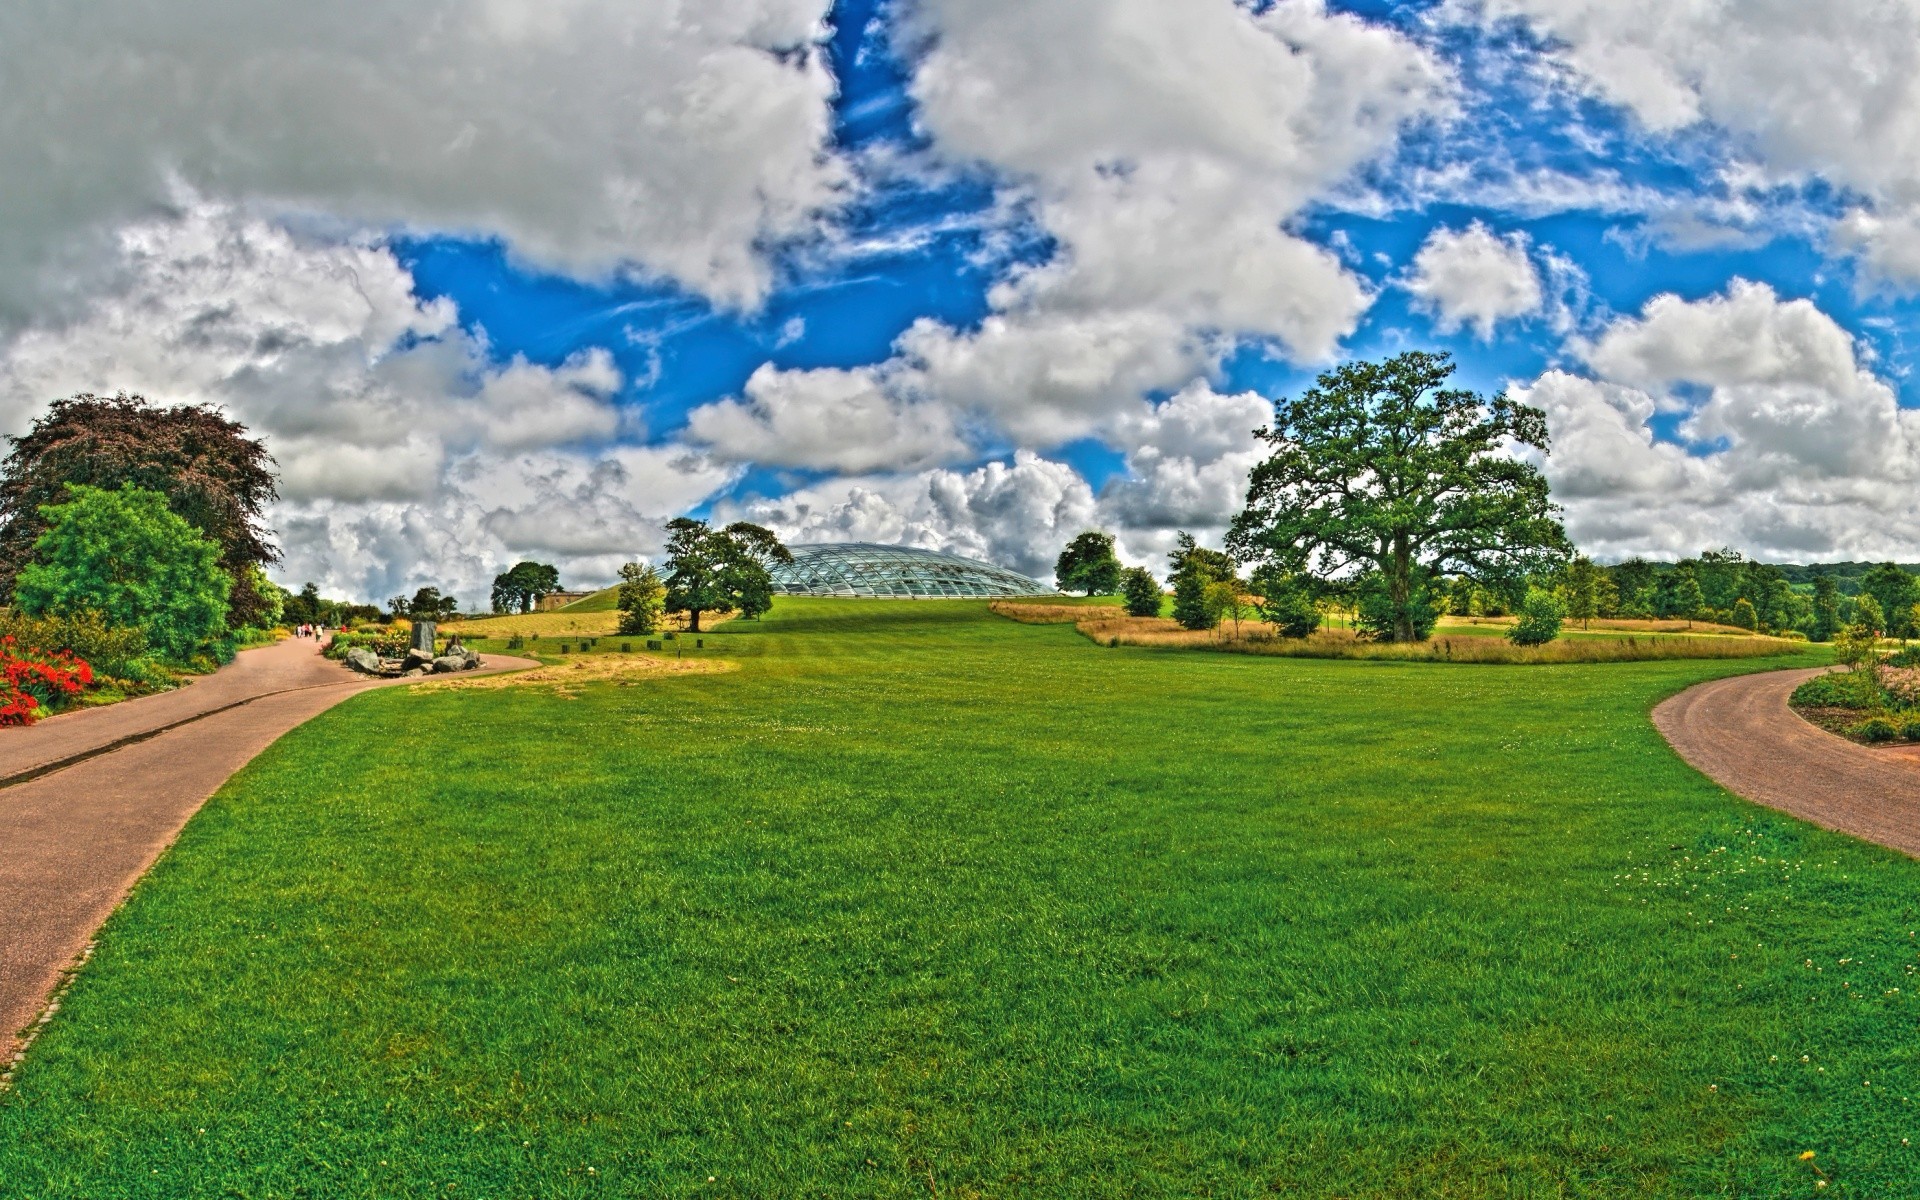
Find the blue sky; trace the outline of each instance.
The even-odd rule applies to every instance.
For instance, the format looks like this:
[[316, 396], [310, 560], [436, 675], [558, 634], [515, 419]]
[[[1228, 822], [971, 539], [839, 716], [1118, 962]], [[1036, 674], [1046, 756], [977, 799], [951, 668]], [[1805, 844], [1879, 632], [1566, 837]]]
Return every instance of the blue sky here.
[[[1112, 528], [1128, 558], [1152, 561], [1181, 528], [1214, 537], [1236, 508], [1261, 409], [1339, 360], [1440, 347], [1471, 388], [1518, 393], [1547, 410], [1556, 445], [1546, 464], [1577, 540], [1602, 557], [1736, 545], [1777, 559], [1915, 554], [1912, 347], [1920, 263], [1920, 102], [1883, 90], [1907, 65], [1909, 20], [1852, 0], [1809, 28], [1760, 12], [1631, 12], [1593, 0], [1462, 0], [1425, 4], [1197, 1], [1179, 15], [1149, 0], [718, 0], [698, 18], [587, 0], [562, 12], [496, 4], [464, 39], [379, 52], [318, 25], [307, 36], [334, 78], [383, 78], [392, 96], [224, 93], [274, 49], [210, 19], [141, 44], [213, 96], [125, 128], [97, 121], [0, 131], [0, 145], [71, 172], [16, 201], [17, 244], [0, 246], [0, 383], [15, 427], [60, 390], [121, 388], [233, 408], [268, 436], [287, 471], [279, 522], [293, 574], [364, 596], [426, 582], [471, 590], [516, 556], [547, 558], [584, 584], [658, 548], [657, 524], [677, 512], [760, 520], [801, 541], [860, 536], [958, 550], [1043, 574], [1054, 550], [1085, 526]], [[64, 42], [143, 37], [131, 6], [109, 33], [76, 14], [33, 30], [53, 92], [72, 85], [52, 75]], [[63, 203], [84, 180], [98, 204]]]

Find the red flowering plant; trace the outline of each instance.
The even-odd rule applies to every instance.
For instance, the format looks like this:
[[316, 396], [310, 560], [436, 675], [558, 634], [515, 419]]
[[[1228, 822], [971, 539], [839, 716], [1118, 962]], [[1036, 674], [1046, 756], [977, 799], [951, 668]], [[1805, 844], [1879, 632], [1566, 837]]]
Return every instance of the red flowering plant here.
[[21, 644], [15, 636], [0, 636], [0, 725], [29, 725], [48, 714], [62, 702], [80, 693], [93, 683], [93, 672], [89, 664], [66, 651], [50, 652]]

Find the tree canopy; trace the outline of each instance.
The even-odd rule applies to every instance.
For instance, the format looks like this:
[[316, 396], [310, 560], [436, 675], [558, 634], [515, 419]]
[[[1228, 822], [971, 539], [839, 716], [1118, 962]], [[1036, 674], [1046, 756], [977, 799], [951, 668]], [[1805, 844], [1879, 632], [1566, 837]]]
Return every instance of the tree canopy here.
[[616, 633], [628, 636], [652, 634], [658, 630], [665, 607], [667, 591], [656, 570], [649, 564], [631, 562], [621, 566], [617, 597], [617, 607], [620, 615]]
[[497, 613], [521, 612], [528, 613], [533, 612], [541, 599], [560, 590], [559, 572], [555, 566], [529, 561], [522, 561], [494, 578], [491, 596], [492, 610]]
[[26, 434], [11, 439], [11, 451], [0, 467], [0, 590], [12, 587], [46, 527], [45, 507], [66, 502], [65, 484], [73, 483], [111, 490], [128, 485], [162, 494], [169, 510], [219, 547], [219, 565], [234, 583], [228, 599], [230, 625], [258, 625], [268, 604], [248, 566], [268, 566], [281, 557], [264, 522], [266, 510], [278, 497], [274, 461], [259, 440], [248, 437], [246, 427], [206, 405], [156, 406], [138, 396], [121, 395], [111, 398], [83, 394], [54, 401]]
[[1097, 531], [1086, 531], [1074, 538], [1058, 557], [1055, 567], [1056, 585], [1063, 591], [1081, 591], [1087, 596], [1112, 594], [1120, 589], [1122, 566], [1114, 552], [1115, 541], [1112, 535]]
[[668, 612], [689, 614], [689, 630], [699, 633], [701, 613], [735, 611], [750, 619], [764, 614], [772, 606], [773, 588], [769, 567], [776, 562], [792, 562], [792, 555], [770, 530], [747, 522], [737, 522], [717, 531], [704, 521], [682, 517], [668, 522], [667, 567], [665, 607]]
[[194, 656], [226, 632], [231, 577], [220, 567], [220, 547], [170, 510], [164, 494], [131, 486], [108, 490], [85, 485], [69, 485], [66, 503], [43, 506], [40, 515], [46, 527], [33, 546], [33, 558], [19, 570], [15, 582], [15, 605], [29, 616], [72, 616], [98, 612], [111, 625], [141, 629], [150, 645], [177, 662]]
[[427, 586], [417, 590], [411, 599], [401, 596], [395, 596], [388, 602], [392, 613], [396, 617], [405, 617], [417, 620], [446, 621], [458, 616], [459, 608], [457, 597], [450, 595], [443, 595], [437, 587]]
[[1430, 630], [1438, 599], [1428, 593], [1441, 575], [1458, 575], [1501, 585], [1549, 567], [1572, 552], [1541, 471], [1514, 452], [1549, 445], [1544, 413], [1502, 395], [1491, 400], [1446, 385], [1454, 369], [1446, 355], [1413, 350], [1382, 362], [1355, 362], [1327, 372], [1298, 399], [1277, 401], [1273, 425], [1255, 432], [1274, 452], [1251, 473], [1246, 509], [1233, 522], [1227, 545], [1241, 560], [1275, 563], [1324, 583], [1358, 582], [1363, 616], [1376, 636], [1396, 641], [1418, 640]]
[[1237, 565], [1231, 556], [1223, 552], [1199, 546], [1192, 534], [1182, 531], [1176, 534], [1176, 546], [1169, 556], [1170, 582], [1173, 594], [1172, 617], [1186, 629], [1211, 629], [1216, 622], [1208, 606], [1206, 595], [1209, 585], [1225, 582], [1239, 585]]

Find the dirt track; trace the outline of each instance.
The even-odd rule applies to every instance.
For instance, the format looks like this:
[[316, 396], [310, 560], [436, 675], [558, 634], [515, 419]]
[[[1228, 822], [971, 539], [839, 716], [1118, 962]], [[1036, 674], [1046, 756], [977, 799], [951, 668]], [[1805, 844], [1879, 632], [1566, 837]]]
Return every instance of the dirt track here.
[[[57, 982], [118, 903], [208, 797], [235, 772], [284, 733], [351, 696], [391, 681], [366, 680], [321, 657], [312, 640], [293, 639], [242, 654], [229, 667], [173, 692], [54, 717], [31, 728], [0, 730], [0, 1074], [13, 1062], [20, 1042], [16, 1035], [38, 1017]], [[498, 671], [538, 665], [528, 660], [492, 656], [483, 671]]]
[[1795, 686], [1825, 669], [1807, 669], [1742, 676], [1701, 684], [1663, 702], [1653, 710], [1653, 723], [1684, 759], [1724, 787], [1745, 798], [1824, 826], [1920, 857], [1920, 761], [1915, 748], [1867, 748], [1818, 729], [1794, 714], [1786, 703]]

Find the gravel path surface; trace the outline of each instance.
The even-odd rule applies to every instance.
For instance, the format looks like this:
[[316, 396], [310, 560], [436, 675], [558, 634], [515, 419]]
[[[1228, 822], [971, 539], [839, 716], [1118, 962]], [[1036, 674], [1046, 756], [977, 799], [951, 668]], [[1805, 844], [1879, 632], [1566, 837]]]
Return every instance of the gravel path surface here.
[[1868, 748], [1817, 728], [1793, 713], [1787, 701], [1796, 686], [1827, 668], [1759, 673], [1700, 684], [1663, 702], [1653, 710], [1653, 723], [1684, 759], [1725, 788], [1745, 798], [1824, 826], [1920, 857], [1920, 758], [1913, 747]]
[[[398, 681], [367, 680], [320, 656], [315, 641], [296, 638], [241, 654], [230, 666], [172, 692], [58, 716], [29, 728], [0, 730], [0, 1072], [6, 1071], [25, 1043], [20, 1034], [43, 1012], [49, 996], [110, 913], [205, 800], [246, 763], [287, 731], [355, 694]], [[530, 660], [490, 655], [481, 671], [490, 672], [537, 666]]]

